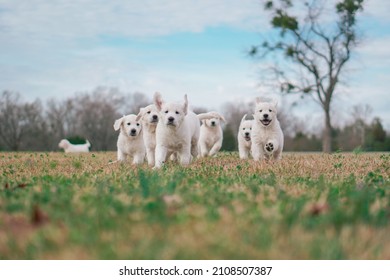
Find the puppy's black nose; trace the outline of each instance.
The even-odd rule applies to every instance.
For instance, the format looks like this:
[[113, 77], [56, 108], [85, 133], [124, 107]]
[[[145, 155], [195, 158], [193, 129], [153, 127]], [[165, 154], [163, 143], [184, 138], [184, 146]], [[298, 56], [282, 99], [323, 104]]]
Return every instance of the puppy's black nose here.
[[264, 114], [263, 116], [266, 120], [267, 119], [269, 115], [268, 114]]
[[248, 136], [249, 136], [249, 132], [246, 132], [245, 135]]
[[174, 118], [173, 117], [169, 117], [168, 120], [169, 122], [173, 122], [174, 120]]
[[156, 115], [154, 115], [152, 116], [153, 120], [155, 120], [159, 117]]
[[213, 120], [211, 123], [214, 127], [215, 123]]
[[132, 129], [130, 132], [132, 133], [130, 134], [135, 134], [136, 133], [136, 129]]

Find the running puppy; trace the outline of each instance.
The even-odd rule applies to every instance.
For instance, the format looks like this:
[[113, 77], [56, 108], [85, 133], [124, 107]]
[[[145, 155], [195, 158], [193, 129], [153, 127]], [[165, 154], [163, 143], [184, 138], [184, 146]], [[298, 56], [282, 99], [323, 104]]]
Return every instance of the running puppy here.
[[63, 139], [59, 142], [58, 147], [64, 149], [65, 153], [74, 153], [85, 152], [89, 152], [89, 149], [91, 145], [89, 141], [87, 139], [85, 144], [71, 144], [67, 139]]
[[187, 95], [184, 96], [184, 103], [164, 103], [159, 92], [154, 94], [154, 103], [159, 113], [159, 121], [157, 125], [156, 132], [155, 168], [160, 168], [170, 155], [174, 153], [178, 155], [179, 161], [181, 165], [188, 165], [191, 160], [191, 155], [195, 158], [198, 153], [198, 146], [197, 148], [200, 130], [200, 124], [198, 119], [194, 113], [188, 110], [188, 104]]
[[248, 159], [250, 155], [252, 142], [251, 139], [252, 126], [253, 120], [246, 120], [246, 114], [245, 114], [242, 119], [240, 123], [238, 134], [237, 139], [238, 137], [238, 143], [239, 157], [242, 159]]
[[214, 156], [219, 151], [222, 146], [223, 138], [223, 133], [221, 125], [221, 121], [226, 122], [223, 116], [216, 112], [210, 112], [197, 115], [198, 119], [202, 121], [202, 124], [200, 128], [200, 134], [198, 146], [199, 147], [200, 157]]
[[137, 115], [131, 114], [119, 119], [115, 121], [114, 126], [115, 131], [120, 130], [117, 143], [117, 158], [119, 162], [123, 162], [127, 160], [128, 156], [133, 158], [133, 164], [142, 164], [144, 160], [145, 156], [145, 149], [143, 141], [142, 131], [142, 127], [141, 123], [137, 119]]
[[254, 160], [257, 161], [265, 159], [271, 159], [278, 160], [281, 158], [283, 147], [284, 142], [284, 138], [277, 116], [276, 103], [263, 101], [257, 97], [256, 102], [253, 125], [252, 128], [252, 147], [251, 149]]
[[151, 104], [144, 108], [141, 108], [136, 120], [142, 122], [143, 132], [143, 136], [144, 144], [146, 149], [146, 153], [147, 159], [149, 166], [155, 166], [155, 158], [156, 136], [156, 129], [159, 118], [158, 117], [158, 112], [155, 105]]

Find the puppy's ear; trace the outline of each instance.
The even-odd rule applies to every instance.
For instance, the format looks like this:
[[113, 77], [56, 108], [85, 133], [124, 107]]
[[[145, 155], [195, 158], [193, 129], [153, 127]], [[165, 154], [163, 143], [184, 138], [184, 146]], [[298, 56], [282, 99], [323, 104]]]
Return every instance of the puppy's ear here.
[[154, 100], [154, 104], [157, 110], [158, 111], [160, 112], [162, 107], [163, 101], [160, 93], [158, 92], [157, 91], [154, 95], [153, 102]]
[[260, 97], [256, 97], [256, 102], [257, 104], [262, 102], [262, 98]]
[[226, 123], [226, 121], [224, 117], [222, 115], [218, 114], [220, 120], [221, 120]]
[[241, 124], [244, 120], [245, 121], [247, 114], [245, 114], [241, 120]]
[[136, 118], [136, 121], [138, 121], [144, 116], [145, 112], [145, 108], [140, 108], [140, 112], [138, 114]]
[[184, 106], [183, 111], [186, 116], [188, 112], [188, 101], [187, 94], [185, 94], [184, 99]]
[[113, 126], [115, 131], [119, 130], [121, 125], [122, 125], [124, 118], [124, 117], [121, 118], [116, 120]]
[[200, 113], [202, 114], [197, 114], [198, 119], [201, 121], [203, 121], [205, 118], [206, 113]]
[[273, 100], [272, 103], [272, 105], [276, 108], [277, 108], [278, 102], [277, 100]]

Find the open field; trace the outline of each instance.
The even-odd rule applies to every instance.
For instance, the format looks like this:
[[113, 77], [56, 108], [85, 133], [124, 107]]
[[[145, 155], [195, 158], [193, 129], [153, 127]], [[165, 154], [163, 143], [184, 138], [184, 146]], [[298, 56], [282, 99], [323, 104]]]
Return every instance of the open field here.
[[139, 168], [128, 165], [107, 164], [117, 156], [114, 152], [71, 155], [61, 153], [0, 153], [0, 259], [390, 259], [390, 154], [338, 153], [332, 155], [287, 153], [281, 162], [270, 164], [239, 160], [237, 154], [222, 153], [216, 158], [196, 160], [190, 167], [183, 168], [170, 163], [161, 170], [153, 171], [145, 165]]

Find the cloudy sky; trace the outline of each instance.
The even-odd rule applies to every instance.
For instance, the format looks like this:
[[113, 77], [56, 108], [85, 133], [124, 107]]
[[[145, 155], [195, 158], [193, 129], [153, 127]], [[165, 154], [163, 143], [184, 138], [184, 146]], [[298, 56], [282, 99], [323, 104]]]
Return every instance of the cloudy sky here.
[[[19, 91], [27, 101], [39, 98], [43, 100], [53, 97], [60, 99], [81, 91], [91, 91], [98, 86], [116, 87], [125, 92], [142, 92], [151, 97], [155, 91], [161, 91], [165, 100], [178, 100], [187, 92], [192, 105], [218, 109], [224, 101], [250, 100], [266, 91], [259, 84], [259, 72], [256, 63], [245, 55], [250, 46], [257, 44], [270, 33], [269, 19], [262, 9], [261, 0], [200, 0], [196, 1], [178, 0], [150, 1], [120, 0], [111, 1], [99, 0], [0, 0], [0, 90]], [[349, 66], [342, 88], [342, 93], [335, 101], [335, 113], [339, 119], [347, 120], [349, 116], [349, 108], [356, 104], [369, 104], [373, 109], [373, 116], [379, 116], [390, 131], [390, 98], [388, 82], [390, 75], [390, 1], [380, 0], [368, 0], [359, 24], [364, 38]], [[321, 110], [314, 104], [301, 103], [293, 112], [304, 116], [321, 116]], [[293, 99], [281, 99], [281, 104], [288, 105]]]

